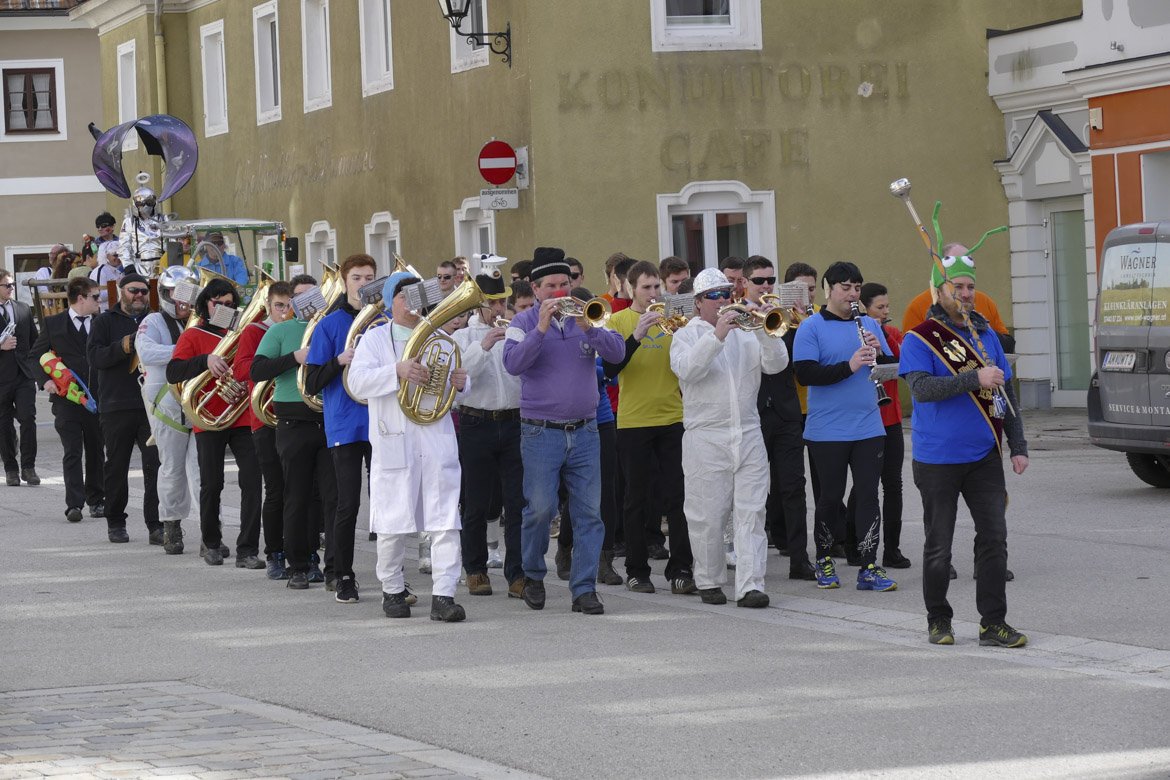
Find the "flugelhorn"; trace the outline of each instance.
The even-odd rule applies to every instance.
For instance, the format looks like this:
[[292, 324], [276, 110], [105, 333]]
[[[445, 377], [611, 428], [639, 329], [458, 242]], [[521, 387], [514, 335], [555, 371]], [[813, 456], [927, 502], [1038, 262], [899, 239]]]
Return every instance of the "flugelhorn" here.
[[755, 310], [741, 303], [732, 303], [721, 307], [717, 313], [721, 317], [728, 312], [736, 312], [737, 316], [734, 321], [740, 329], [747, 331], [763, 330], [766, 335], [773, 338], [780, 338], [787, 330], [787, 326], [781, 310], [773, 309], [766, 311]]
[[672, 335], [687, 324], [694, 315], [694, 300], [693, 296], [666, 293], [662, 301], [653, 301], [646, 310], [661, 313], [662, 319], [656, 324], [666, 333]]
[[[865, 348], [869, 346], [866, 340], [867, 331], [862, 320], [862, 312], [858, 301], [852, 301], [850, 304], [851, 313], [856, 325], [861, 346]], [[875, 389], [877, 398], [877, 406], [883, 407], [891, 403], [892, 399], [886, 392], [881, 381], [871, 376]], [[870, 365], [871, 370], [877, 366], [876, 354]]]
[[570, 296], [558, 299], [558, 306], [555, 313], [561, 317], [576, 318], [583, 317], [595, 327], [599, 327], [605, 324], [612, 312], [612, 307], [608, 300], [599, 296], [586, 301]]

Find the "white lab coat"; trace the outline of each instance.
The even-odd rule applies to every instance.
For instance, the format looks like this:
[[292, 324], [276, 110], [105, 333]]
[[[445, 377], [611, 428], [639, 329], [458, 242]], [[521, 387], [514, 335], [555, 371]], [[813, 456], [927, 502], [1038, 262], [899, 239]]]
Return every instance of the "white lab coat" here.
[[763, 591], [766, 562], [765, 504], [769, 490], [769, 467], [758, 416], [757, 399], [761, 373], [777, 374], [788, 365], [789, 357], [783, 340], [733, 329], [722, 343], [715, 337], [715, 328], [697, 316], [673, 336], [670, 357], [671, 368], [678, 377], [683, 399], [683, 435], [684, 506], [695, 563], [694, 572], [698, 588], [722, 587], [727, 581], [723, 529], [729, 516], [733, 520], [737, 561], [735, 591], [736, 600], [752, 590]]
[[143, 398], [152, 434], [159, 451], [160, 465], [157, 482], [158, 486], [160, 521], [184, 520], [189, 516], [192, 506], [198, 507], [200, 480], [195, 440], [191, 433], [176, 430], [159, 419], [158, 414], [166, 415], [171, 420], [185, 424], [180, 404], [170, 390], [162, 395], [156, 411], [154, 402], [161, 388], [166, 386], [166, 368], [175, 349], [162, 312], [153, 312], [143, 319], [135, 339], [135, 348], [140, 360]]

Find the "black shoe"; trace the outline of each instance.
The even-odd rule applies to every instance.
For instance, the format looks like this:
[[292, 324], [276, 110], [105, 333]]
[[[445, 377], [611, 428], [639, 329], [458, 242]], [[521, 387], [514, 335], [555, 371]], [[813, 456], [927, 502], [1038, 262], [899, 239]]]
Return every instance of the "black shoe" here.
[[34, 468], [22, 469], [21, 475], [24, 481], [31, 486], [40, 486], [41, 481]]
[[13, 487], [17, 487], [21, 485], [20, 475], [18, 471], [6, 471], [7, 486]]
[[783, 547], [778, 547], [777, 550], [779, 556], [784, 557], [790, 557], [790, 554], [787, 548]]
[[237, 555], [235, 567], [254, 570], [266, 569], [266, 562], [259, 559], [257, 555], [249, 555], [241, 557]]
[[181, 526], [181, 521], [163, 521], [164, 552], [169, 555], [182, 554], [184, 550], [183, 533]]
[[359, 599], [358, 585], [352, 576], [344, 576], [336, 581], [337, 585], [335, 593], [335, 600], [340, 603], [348, 603], [346, 604], [358, 603]]
[[75, 507], [71, 507], [66, 510], [65, 514], [68, 522], [73, 523], [81, 522], [83, 518], [82, 509]]
[[382, 608], [387, 618], [410, 618], [410, 606], [406, 601], [407, 590], [397, 593], [391, 593], [383, 592]]
[[104, 502], [100, 502], [91, 506], [89, 511], [91, 518], [105, 518], [105, 506]]
[[555, 563], [556, 573], [559, 579], [563, 581], [568, 581], [571, 573], [571, 548], [562, 547], [558, 544], [557, 550], [555, 556]]
[[572, 601], [572, 612], [580, 612], [587, 615], [599, 615], [604, 613], [604, 607], [596, 593], [591, 591], [583, 594]]
[[747, 608], [764, 608], [768, 606], [770, 602], [769, 596], [761, 591], [757, 590], [752, 590], [747, 592], [744, 596], [737, 600], [737, 606]]
[[688, 574], [684, 574], [670, 579], [671, 591], [672, 594], [681, 595], [692, 595], [698, 592], [696, 584], [692, 576]]
[[[218, 552], [222, 559], [226, 559], [230, 557], [230, 550], [226, 545], [222, 543], [218, 546]], [[200, 556], [205, 556], [207, 552], [207, 548], [201, 541], [200, 552]]]
[[727, 603], [727, 595], [719, 588], [710, 588], [708, 589], [699, 589], [698, 592], [703, 603], [715, 605], [722, 605]]
[[526, 579], [522, 592], [522, 598], [529, 607], [534, 610], [540, 610], [544, 608], [546, 597], [545, 587], [543, 581], [530, 579]]
[[149, 544], [155, 546], [162, 546], [164, 543], [164, 535], [163, 528], [160, 527], [149, 530]]
[[647, 549], [648, 558], [652, 560], [665, 560], [669, 559], [669, 553], [665, 546], [661, 544], [650, 544]]
[[928, 638], [930, 643], [941, 645], [953, 645], [955, 642], [952, 625], [950, 620], [946, 618], [938, 618], [928, 621]]
[[952, 580], [956, 580], [958, 575], [956, 570], [953, 565], [949, 565], [949, 578]]
[[[1014, 580], [1014, 573], [1009, 569], [1005, 569], [1005, 582], [1009, 582]], [[973, 579], [977, 579], [977, 573], [973, 571]], [[952, 577], [953, 580], [955, 577]]]
[[202, 556], [208, 566], [219, 566], [223, 564], [224, 558], [219, 549], [206, 549]]
[[431, 621], [446, 622], [458, 622], [462, 621], [467, 617], [464, 608], [460, 605], [456, 604], [453, 597], [432, 595], [432, 605], [430, 615]]
[[292, 571], [286, 583], [286, 588], [302, 590], [309, 588], [308, 572], [303, 571]]
[[656, 592], [655, 586], [647, 579], [631, 576], [627, 578], [626, 585], [627, 589], [633, 592], [651, 594]]
[[788, 578], [791, 580], [816, 581], [816, 573], [810, 562], [806, 561], [800, 562], [796, 562], [790, 565]]
[[129, 543], [129, 537], [126, 528], [118, 527], [108, 529], [108, 538], [111, 543]]
[[897, 548], [885, 550], [883, 556], [883, 568], [905, 569], [912, 567], [912, 562], [906, 557]]
[[979, 631], [980, 645], [985, 646], [996, 646], [1008, 648], [1017, 648], [1024, 647], [1028, 641], [1026, 636], [1005, 623], [1001, 623], [988, 626], [981, 626]]
[[838, 559], [847, 558], [845, 548], [843, 543], [836, 543], [829, 549], [829, 557]]

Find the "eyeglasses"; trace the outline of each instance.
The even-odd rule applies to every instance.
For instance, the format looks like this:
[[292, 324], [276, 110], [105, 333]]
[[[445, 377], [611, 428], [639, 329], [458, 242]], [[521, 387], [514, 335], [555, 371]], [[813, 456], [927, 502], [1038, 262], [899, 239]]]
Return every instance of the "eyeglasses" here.
[[276, 302], [271, 304], [271, 309], [282, 311], [290, 309], [290, 304], [281, 302]]
[[770, 276], [768, 277], [752, 277], [748, 280], [755, 285], [771, 285], [776, 283], [776, 276]]
[[731, 298], [731, 292], [727, 290], [715, 290], [703, 294], [703, 297], [707, 300], [726, 300]]
[[449, 281], [453, 279], [453, 276], [449, 274], [442, 275], [437, 275], [437, 279], [441, 281]]
[[573, 281], [577, 281], [581, 278], [582, 274], [578, 272], [574, 273], [570, 273], [570, 276]]
[[209, 302], [212, 302], [218, 305], [227, 306], [233, 306], [235, 302], [232, 298], [225, 299], [210, 299]]
[[85, 296], [88, 297], [90, 300], [95, 301], [100, 301], [100, 293], [96, 293]]
[[2, 287], [6, 288], [10, 290], [14, 289], [16, 286], [16, 284], [11, 282], [10, 283], [6, 283], [0, 284], [0, 287]]
[[149, 288], [135, 288], [125, 287], [125, 292], [131, 295], [136, 296], [144, 296], [149, 294]]

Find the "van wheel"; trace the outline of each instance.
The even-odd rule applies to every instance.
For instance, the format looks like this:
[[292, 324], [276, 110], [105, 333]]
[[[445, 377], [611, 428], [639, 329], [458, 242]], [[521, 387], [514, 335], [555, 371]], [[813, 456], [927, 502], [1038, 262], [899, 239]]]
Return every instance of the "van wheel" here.
[[1170, 488], [1170, 457], [1141, 453], [1127, 453], [1126, 457], [1131, 469], [1139, 479], [1152, 486], [1159, 488]]

